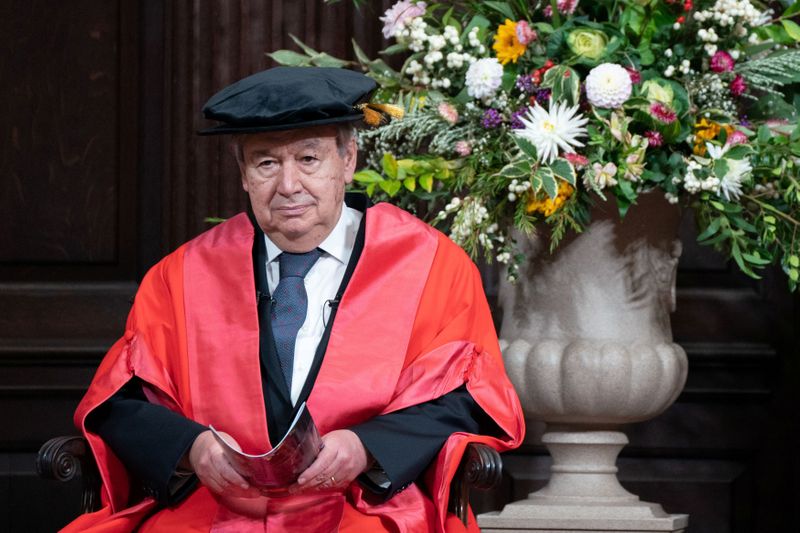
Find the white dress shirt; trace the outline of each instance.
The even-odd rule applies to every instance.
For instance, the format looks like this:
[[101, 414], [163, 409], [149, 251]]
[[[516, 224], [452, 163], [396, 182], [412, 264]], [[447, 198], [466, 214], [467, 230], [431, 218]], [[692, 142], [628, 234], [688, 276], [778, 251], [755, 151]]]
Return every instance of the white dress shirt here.
[[[331, 314], [330, 302], [334, 299], [342, 280], [352, 253], [363, 213], [344, 204], [340, 217], [336, 225], [329, 235], [318, 247], [323, 253], [305, 277], [304, 282], [308, 299], [307, 313], [304, 323], [298, 332], [295, 344], [291, 391], [290, 395], [292, 403], [296, 403], [302, 390], [313, 362], [315, 353]], [[265, 235], [267, 259], [266, 270], [269, 293], [273, 294], [280, 280], [278, 256], [283, 252]]]

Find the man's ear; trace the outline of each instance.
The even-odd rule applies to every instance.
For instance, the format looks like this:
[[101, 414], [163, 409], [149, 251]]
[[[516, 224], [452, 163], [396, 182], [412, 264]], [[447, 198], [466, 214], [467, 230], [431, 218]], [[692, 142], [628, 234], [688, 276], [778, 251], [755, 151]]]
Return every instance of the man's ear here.
[[242, 183], [242, 187], [245, 192], [249, 192], [249, 186], [248, 181], [246, 175], [244, 164], [242, 162], [238, 162], [238, 167], [239, 167], [241, 183]]
[[[345, 156], [345, 168], [348, 174], [351, 178], [355, 171], [357, 163], [358, 155], [358, 151], [357, 142], [354, 137], [350, 139]], [[346, 181], [349, 183], [351, 180]]]

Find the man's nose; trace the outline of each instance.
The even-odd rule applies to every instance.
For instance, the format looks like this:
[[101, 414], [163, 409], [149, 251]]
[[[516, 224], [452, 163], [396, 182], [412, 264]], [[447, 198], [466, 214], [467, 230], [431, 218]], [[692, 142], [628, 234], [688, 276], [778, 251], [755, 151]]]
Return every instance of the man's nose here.
[[289, 163], [282, 166], [279, 178], [277, 190], [278, 193], [285, 196], [291, 196], [291, 195], [302, 191], [302, 185], [300, 179], [300, 172], [294, 163]]

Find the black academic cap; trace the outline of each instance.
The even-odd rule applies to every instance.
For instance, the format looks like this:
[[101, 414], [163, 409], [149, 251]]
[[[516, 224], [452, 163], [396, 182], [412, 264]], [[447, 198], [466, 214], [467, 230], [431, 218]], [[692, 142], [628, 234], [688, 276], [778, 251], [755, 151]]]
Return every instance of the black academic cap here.
[[223, 124], [199, 131], [200, 135], [265, 132], [361, 120], [365, 113], [354, 106], [366, 103], [377, 86], [376, 82], [365, 75], [347, 69], [315, 67], [281, 67], [269, 69], [249, 76], [219, 91], [203, 106], [203, 113], [206, 118], [222, 122]]

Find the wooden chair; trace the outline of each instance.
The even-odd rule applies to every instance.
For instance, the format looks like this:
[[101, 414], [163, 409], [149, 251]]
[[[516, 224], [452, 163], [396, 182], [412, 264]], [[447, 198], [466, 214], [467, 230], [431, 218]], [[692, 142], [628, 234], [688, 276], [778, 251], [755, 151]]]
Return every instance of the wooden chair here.
[[[84, 513], [94, 511], [100, 508], [100, 476], [95, 462], [84, 436], [63, 436], [50, 439], [40, 448], [36, 461], [37, 474], [42, 478], [65, 482], [78, 478], [82, 481], [82, 498], [80, 511]], [[469, 489], [487, 490], [498, 486], [502, 476], [502, 462], [499, 453], [494, 449], [482, 444], [470, 443], [467, 448], [451, 485], [450, 502], [450, 509], [466, 526], [468, 517]]]

